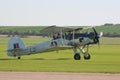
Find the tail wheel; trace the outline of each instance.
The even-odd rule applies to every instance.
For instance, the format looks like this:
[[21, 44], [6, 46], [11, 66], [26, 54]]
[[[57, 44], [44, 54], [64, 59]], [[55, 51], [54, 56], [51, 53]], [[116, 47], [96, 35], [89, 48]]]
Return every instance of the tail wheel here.
[[85, 53], [84, 55], [84, 59], [87, 60], [89, 60], [91, 57], [89, 53]]
[[77, 52], [74, 56], [75, 61], [76, 60], [80, 60], [81, 58], [80, 54], [78, 53]]
[[18, 59], [21, 59], [21, 57], [18, 57]]

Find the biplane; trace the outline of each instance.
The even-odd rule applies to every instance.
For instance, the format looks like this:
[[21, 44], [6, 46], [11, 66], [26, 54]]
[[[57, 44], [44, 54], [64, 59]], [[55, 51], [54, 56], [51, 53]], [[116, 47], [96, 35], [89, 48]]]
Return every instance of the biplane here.
[[[95, 44], [99, 44], [99, 39], [102, 35], [102, 31], [99, 35], [97, 32], [94, 27], [86, 29], [79, 27], [81, 28], [75, 28], [63, 27], [49, 26], [51, 27], [47, 27], [40, 31], [42, 33], [40, 34], [45, 34], [51, 37], [51, 40], [46, 42], [36, 44], [29, 46], [26, 47], [24, 43], [21, 39], [20, 37], [15, 36], [10, 38], [8, 42], [8, 46], [7, 55], [10, 56], [14, 57], [18, 57], [18, 59], [21, 59], [21, 56], [26, 55], [41, 53], [53, 51], [60, 50], [73, 49], [74, 53], [74, 59], [76, 60], [80, 60], [81, 58], [81, 52], [84, 56], [84, 59], [87, 60], [89, 60], [91, 57], [90, 53], [88, 51], [90, 45]], [[86, 30], [90, 30], [90, 31], [89, 32]], [[89, 29], [93, 29], [91, 30]], [[86, 31], [83, 31], [84, 30]]]

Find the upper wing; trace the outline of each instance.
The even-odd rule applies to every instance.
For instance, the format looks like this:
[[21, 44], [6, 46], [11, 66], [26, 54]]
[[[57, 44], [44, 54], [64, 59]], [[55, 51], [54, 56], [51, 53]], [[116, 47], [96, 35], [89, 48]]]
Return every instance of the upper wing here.
[[84, 29], [80, 27], [81, 28], [75, 28], [63, 27], [49, 26], [51, 27], [48, 27], [40, 31], [42, 34], [57, 33], [55, 32], [59, 33], [62, 32], [62, 33], [75, 31]]

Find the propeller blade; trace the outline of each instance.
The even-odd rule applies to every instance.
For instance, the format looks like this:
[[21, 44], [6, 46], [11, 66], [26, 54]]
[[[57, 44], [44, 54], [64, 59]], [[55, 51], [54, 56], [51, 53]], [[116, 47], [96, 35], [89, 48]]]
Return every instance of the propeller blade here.
[[98, 43], [99, 46], [99, 39], [98, 34], [94, 27], [93, 26], [93, 30], [95, 35], [95, 42]]
[[100, 48], [100, 45], [99, 38], [103, 36], [103, 32], [99, 32], [101, 33], [99, 35], [93, 26], [93, 30], [95, 35], [94, 39], [95, 37], [95, 43], [97, 43]]
[[93, 26], [93, 30], [95, 34], [95, 35], [99, 35], [98, 34], [94, 27]]

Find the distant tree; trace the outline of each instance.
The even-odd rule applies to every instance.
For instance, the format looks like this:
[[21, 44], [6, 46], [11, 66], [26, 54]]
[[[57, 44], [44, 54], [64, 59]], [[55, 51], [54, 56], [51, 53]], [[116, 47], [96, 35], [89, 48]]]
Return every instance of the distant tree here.
[[20, 37], [25, 37], [26, 36], [24, 32], [21, 32], [20, 35]]
[[19, 33], [17, 30], [15, 31], [14, 32], [15, 35], [19, 35]]
[[109, 23], [105, 23], [104, 26], [113, 26], [115, 24]]
[[120, 26], [120, 24], [115, 24], [116, 26]]
[[10, 37], [11, 34], [12, 36], [13, 31], [11, 29], [8, 33], [8, 37]]
[[33, 31], [32, 30], [31, 35], [36, 35], [36, 33], [37, 32]]

